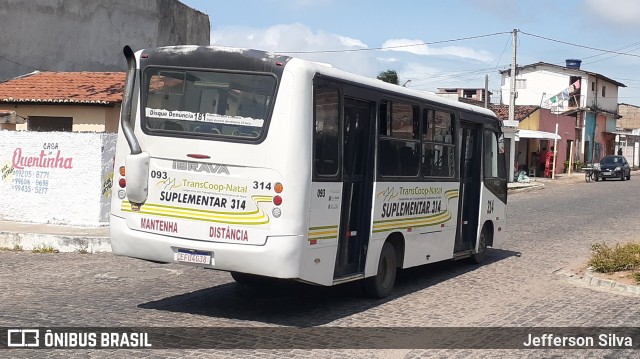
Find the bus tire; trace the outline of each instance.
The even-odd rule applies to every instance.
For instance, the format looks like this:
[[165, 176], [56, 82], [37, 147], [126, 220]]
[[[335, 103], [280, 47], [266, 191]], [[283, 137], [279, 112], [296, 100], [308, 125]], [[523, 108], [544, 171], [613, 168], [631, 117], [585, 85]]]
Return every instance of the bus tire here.
[[369, 277], [364, 279], [364, 289], [367, 296], [374, 298], [383, 298], [389, 295], [392, 291], [394, 286], [396, 275], [396, 255], [394, 246], [389, 242], [385, 242], [381, 251], [379, 260], [377, 273], [375, 276]]
[[484, 225], [481, 231], [478, 247], [478, 251], [472, 254], [470, 258], [471, 262], [475, 264], [480, 264], [484, 262], [486, 258], [487, 244], [490, 240], [489, 236], [491, 235], [487, 225]]

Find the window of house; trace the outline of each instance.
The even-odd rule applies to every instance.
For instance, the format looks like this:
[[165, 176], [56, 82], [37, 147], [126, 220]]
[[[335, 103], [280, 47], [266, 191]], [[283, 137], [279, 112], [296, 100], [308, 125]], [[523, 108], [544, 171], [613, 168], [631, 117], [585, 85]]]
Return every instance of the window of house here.
[[526, 89], [526, 79], [516, 79], [516, 89]]
[[73, 124], [73, 117], [59, 117], [37, 116], [29, 116], [27, 123], [27, 128], [29, 131], [48, 132], [71, 132]]
[[602, 97], [606, 97], [606, 86], [603, 85], [602, 88]]
[[596, 90], [596, 86], [595, 82], [591, 82], [591, 88], [592, 92], [595, 92]]

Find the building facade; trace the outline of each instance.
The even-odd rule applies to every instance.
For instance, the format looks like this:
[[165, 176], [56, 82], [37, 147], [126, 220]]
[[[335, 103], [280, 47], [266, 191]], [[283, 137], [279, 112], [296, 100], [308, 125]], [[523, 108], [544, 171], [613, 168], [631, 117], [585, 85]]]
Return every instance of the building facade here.
[[125, 76], [124, 72], [35, 72], [0, 84], [0, 110], [8, 113], [7, 120], [0, 124], [0, 129], [24, 131], [22, 130], [45, 132], [117, 132], [120, 107], [122, 99]]
[[116, 0], [66, 0], [62, 1], [40, 0], [3, 0], [0, 9], [0, 22], [2, 26], [2, 57], [0, 61], [0, 82], [37, 70], [45, 71], [126, 71], [126, 63], [122, 54], [123, 47], [128, 44], [134, 50], [150, 47], [174, 45], [210, 45], [210, 25], [209, 16], [187, 6], [176, 0], [152, 0], [138, 1]]
[[[585, 162], [592, 162], [597, 161], [605, 155], [614, 153], [616, 146], [615, 134], [616, 130], [616, 121], [619, 116], [618, 111], [618, 89], [626, 85], [599, 74], [580, 69], [580, 60], [567, 60], [567, 66], [562, 66], [541, 62], [519, 67], [516, 79], [517, 105], [536, 105], [548, 109], [555, 114], [570, 116], [574, 118], [575, 126], [574, 160]], [[509, 87], [511, 70], [501, 71], [502, 77], [502, 98], [509, 98]]]

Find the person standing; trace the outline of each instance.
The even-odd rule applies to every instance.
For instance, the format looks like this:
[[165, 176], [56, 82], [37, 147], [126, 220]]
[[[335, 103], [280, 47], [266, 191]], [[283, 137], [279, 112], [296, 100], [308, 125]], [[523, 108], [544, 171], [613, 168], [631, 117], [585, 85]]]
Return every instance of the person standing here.
[[540, 152], [538, 158], [541, 176], [543, 174], [545, 170], [548, 152], [545, 146]]

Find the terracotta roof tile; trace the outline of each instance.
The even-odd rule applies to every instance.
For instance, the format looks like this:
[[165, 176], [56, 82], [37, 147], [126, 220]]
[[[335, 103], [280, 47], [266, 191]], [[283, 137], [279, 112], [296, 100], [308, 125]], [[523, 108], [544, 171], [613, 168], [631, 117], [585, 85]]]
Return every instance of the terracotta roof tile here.
[[76, 103], [99, 104], [114, 104], [121, 103], [125, 78], [125, 72], [36, 72], [15, 78], [0, 84], [0, 103]]
[[[539, 106], [531, 105], [515, 105], [515, 116], [514, 120], [518, 121], [522, 121], [528, 116], [540, 108]], [[503, 121], [509, 119], [509, 105], [489, 105], [489, 109], [493, 111], [496, 114], [497, 118]]]

